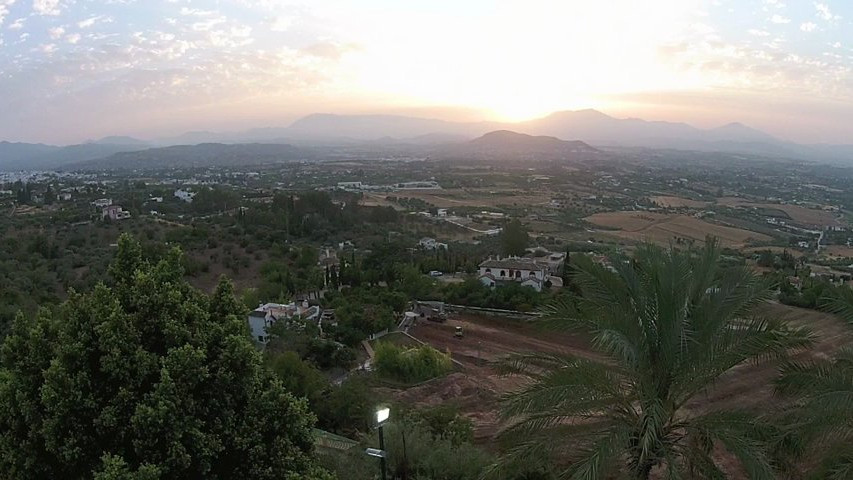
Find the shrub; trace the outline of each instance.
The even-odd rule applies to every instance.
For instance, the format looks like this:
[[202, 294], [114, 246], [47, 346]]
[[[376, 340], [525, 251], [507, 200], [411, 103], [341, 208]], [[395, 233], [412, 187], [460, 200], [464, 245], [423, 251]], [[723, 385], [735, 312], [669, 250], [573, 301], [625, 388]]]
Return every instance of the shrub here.
[[449, 355], [441, 352], [427, 345], [411, 348], [400, 347], [386, 342], [379, 342], [375, 349], [374, 367], [381, 376], [408, 383], [424, 381], [442, 375], [452, 369], [452, 363]]

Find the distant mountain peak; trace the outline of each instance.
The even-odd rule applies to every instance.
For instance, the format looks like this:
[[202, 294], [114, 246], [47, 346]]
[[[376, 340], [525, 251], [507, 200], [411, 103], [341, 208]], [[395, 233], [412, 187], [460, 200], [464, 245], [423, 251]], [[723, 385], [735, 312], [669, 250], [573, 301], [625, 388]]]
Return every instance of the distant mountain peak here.
[[470, 141], [471, 144], [494, 144], [501, 143], [505, 144], [509, 143], [518, 144], [541, 144], [553, 144], [551, 145], [567, 143], [553, 136], [535, 136], [504, 129], [490, 132]]
[[577, 159], [581, 156], [600, 153], [598, 150], [581, 141], [567, 141], [551, 136], [535, 136], [504, 129], [489, 132], [454, 149], [454, 153], [472, 155], [476, 158], [486, 158], [516, 160], [552, 160]]

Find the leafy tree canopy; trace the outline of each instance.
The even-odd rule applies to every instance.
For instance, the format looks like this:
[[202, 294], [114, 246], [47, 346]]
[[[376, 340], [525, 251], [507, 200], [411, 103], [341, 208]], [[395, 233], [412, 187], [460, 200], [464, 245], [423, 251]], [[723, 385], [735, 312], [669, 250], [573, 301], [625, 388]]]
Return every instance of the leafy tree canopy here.
[[189, 286], [182, 278], [180, 251], [174, 250], [158, 262], [144, 260], [139, 243], [125, 234], [119, 241], [118, 253], [109, 271], [113, 281], [86, 293], [74, 293], [54, 312], [42, 311], [32, 323], [19, 315], [0, 352], [0, 470], [9, 478], [48, 479], [135, 479], [140, 480], [197, 478], [218, 479], [271, 479], [326, 478], [313, 460], [311, 429], [314, 419], [303, 400], [297, 400], [266, 370], [246, 334], [242, 308], [234, 297], [231, 284], [223, 278], [210, 298]]

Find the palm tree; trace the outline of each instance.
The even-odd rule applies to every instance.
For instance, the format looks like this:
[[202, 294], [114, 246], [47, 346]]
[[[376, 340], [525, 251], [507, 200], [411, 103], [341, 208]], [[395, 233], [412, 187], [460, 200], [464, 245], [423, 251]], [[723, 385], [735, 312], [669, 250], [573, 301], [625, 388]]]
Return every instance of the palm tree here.
[[718, 242], [708, 238], [703, 249], [682, 251], [645, 245], [638, 248], [633, 259], [618, 258], [607, 268], [578, 255], [572, 280], [582, 295], [554, 303], [546, 314], [556, 327], [587, 333], [598, 360], [551, 355], [523, 355], [509, 360], [507, 371], [527, 375], [535, 381], [507, 397], [504, 414], [511, 424], [502, 435], [514, 440], [506, 458], [531, 462], [542, 455], [568, 467], [555, 473], [558, 478], [585, 479], [610, 478], [614, 475], [645, 480], [658, 470], [670, 478], [726, 478], [712, 457], [712, 449], [721, 447], [739, 459], [741, 467], [753, 478], [774, 478], [771, 461], [764, 446], [771, 430], [763, 427], [752, 412], [708, 406], [687, 408], [688, 402], [697, 399], [725, 373], [744, 362], [784, 357], [791, 349], [809, 346], [812, 337], [806, 330], [790, 327], [776, 319], [761, 318], [754, 310], [771, 296], [769, 285], [744, 266], [722, 267]]
[[[792, 398], [794, 402], [785, 419], [790, 428], [792, 444], [798, 449], [800, 456], [811, 460], [805, 463], [812, 467], [813, 478], [830, 479], [853, 479], [853, 348], [847, 347], [838, 352], [834, 359], [818, 359], [786, 363], [783, 367], [776, 386], [779, 393]], [[853, 291], [849, 288], [838, 288], [823, 304], [824, 309], [837, 314], [853, 325]]]

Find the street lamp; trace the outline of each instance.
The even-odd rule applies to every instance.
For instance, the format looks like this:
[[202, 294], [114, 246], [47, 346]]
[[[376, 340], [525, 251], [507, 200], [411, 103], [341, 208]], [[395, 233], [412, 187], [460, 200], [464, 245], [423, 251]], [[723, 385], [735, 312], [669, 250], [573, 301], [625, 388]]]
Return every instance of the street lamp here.
[[386, 480], [386, 460], [387, 453], [385, 449], [383, 430], [383, 426], [388, 422], [390, 415], [390, 408], [383, 407], [378, 409], [375, 414], [376, 426], [378, 430], [379, 444], [379, 449], [369, 448], [366, 449], [366, 454], [373, 457], [377, 457], [380, 459], [381, 477], [382, 480]]

